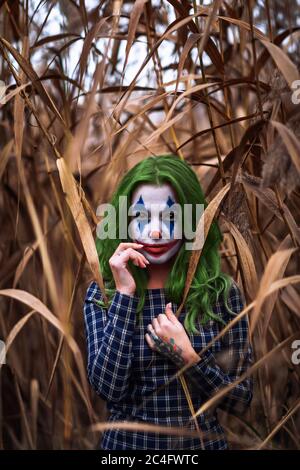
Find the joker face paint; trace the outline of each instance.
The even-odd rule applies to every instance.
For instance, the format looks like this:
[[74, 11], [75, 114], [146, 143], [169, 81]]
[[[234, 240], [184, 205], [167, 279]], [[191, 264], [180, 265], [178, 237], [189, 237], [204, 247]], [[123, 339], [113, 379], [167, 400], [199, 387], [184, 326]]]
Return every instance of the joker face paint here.
[[129, 235], [131, 239], [144, 245], [141, 251], [148, 260], [152, 263], [161, 264], [169, 260], [178, 250], [182, 243], [181, 212], [181, 208], [177, 201], [176, 195], [171, 185], [166, 182], [160, 186], [151, 184], [141, 184], [137, 186], [133, 193], [131, 202], [130, 213], [132, 217], [129, 227]]

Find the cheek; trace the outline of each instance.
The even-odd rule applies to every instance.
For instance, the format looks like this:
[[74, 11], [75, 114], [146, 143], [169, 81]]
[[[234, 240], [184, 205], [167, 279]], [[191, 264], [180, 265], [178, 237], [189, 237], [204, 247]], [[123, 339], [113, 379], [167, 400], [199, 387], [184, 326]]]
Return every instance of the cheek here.
[[180, 221], [175, 221], [174, 226], [174, 238], [178, 239], [182, 239], [182, 225]]
[[172, 257], [173, 255], [177, 254], [182, 244], [182, 241], [181, 240], [177, 240], [179, 241], [166, 253], [168, 256], [168, 258]]
[[139, 221], [135, 219], [130, 222], [129, 229], [129, 236], [133, 239], [141, 239], [144, 232], [148, 224], [147, 221]]
[[163, 224], [163, 231], [165, 235], [167, 236], [163, 238], [178, 239], [182, 239], [182, 236], [181, 225], [179, 221], [169, 221]]

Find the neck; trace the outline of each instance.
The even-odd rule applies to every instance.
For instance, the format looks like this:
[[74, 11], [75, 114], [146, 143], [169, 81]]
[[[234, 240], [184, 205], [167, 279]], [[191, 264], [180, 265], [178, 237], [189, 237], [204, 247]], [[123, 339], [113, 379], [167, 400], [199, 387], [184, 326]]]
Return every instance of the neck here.
[[149, 277], [148, 284], [147, 286], [149, 289], [154, 288], [162, 288], [164, 287], [170, 271], [172, 269], [173, 261], [174, 260], [169, 260], [165, 263], [161, 264], [149, 264], [149, 265], [147, 269]]

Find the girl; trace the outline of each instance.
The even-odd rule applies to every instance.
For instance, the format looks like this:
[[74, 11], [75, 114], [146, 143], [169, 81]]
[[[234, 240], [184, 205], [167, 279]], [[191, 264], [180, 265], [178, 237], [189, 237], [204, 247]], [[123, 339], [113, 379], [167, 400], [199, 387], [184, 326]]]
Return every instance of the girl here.
[[[111, 201], [114, 213], [107, 218], [107, 224], [116, 224], [116, 234], [120, 233], [122, 216], [131, 215], [125, 239], [97, 239], [97, 246], [101, 269], [110, 303], [105, 305], [98, 285], [93, 281], [88, 288], [84, 306], [88, 359], [87, 367], [89, 380], [98, 395], [104, 399], [110, 412], [109, 421], [135, 421], [167, 426], [195, 428], [186, 395], [179, 378], [168, 381], [184, 364], [189, 366], [184, 373], [195, 410], [221, 389], [233, 383], [248, 367], [252, 360], [252, 352], [248, 340], [248, 321], [245, 316], [199, 357], [200, 352], [243, 307], [243, 297], [237, 284], [220, 269], [219, 247], [222, 236], [216, 221], [211, 225], [186, 301], [178, 317], [174, 314], [182, 301], [191, 250], [187, 248], [187, 232], [195, 230], [198, 222], [197, 205], [207, 206], [199, 181], [189, 165], [174, 155], [164, 155], [145, 159], [134, 167], [125, 175]], [[197, 417], [201, 438], [132, 430], [108, 429], [102, 434], [101, 449], [227, 449], [228, 445], [217, 415], [218, 408], [232, 412], [243, 412], [249, 405], [252, 398], [252, 379], [248, 377], [228, 391], [215, 406]], [[190, 218], [183, 213], [187, 207], [191, 210]]]

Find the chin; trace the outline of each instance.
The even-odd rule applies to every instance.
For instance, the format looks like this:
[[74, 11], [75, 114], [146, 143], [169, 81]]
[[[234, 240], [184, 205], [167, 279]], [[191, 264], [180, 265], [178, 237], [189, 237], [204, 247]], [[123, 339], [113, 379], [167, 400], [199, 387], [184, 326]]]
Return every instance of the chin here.
[[164, 255], [160, 257], [155, 257], [147, 253], [145, 253], [145, 256], [151, 264], [163, 264], [168, 261], [171, 257], [165, 257]]

